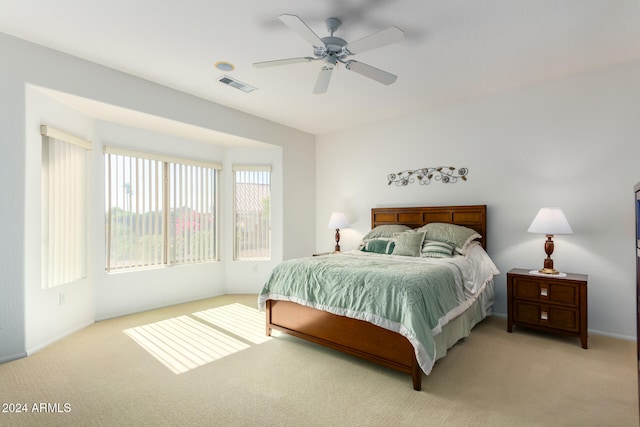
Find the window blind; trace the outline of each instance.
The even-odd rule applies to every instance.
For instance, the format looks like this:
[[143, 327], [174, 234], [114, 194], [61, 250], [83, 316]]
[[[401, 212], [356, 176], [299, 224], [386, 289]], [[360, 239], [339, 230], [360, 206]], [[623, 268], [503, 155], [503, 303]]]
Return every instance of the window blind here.
[[136, 269], [169, 265], [207, 262], [217, 260], [217, 172], [221, 164], [180, 158], [159, 154], [141, 152], [122, 148], [105, 146], [106, 218], [106, 267], [106, 271]]
[[271, 189], [271, 165], [233, 165], [232, 169], [234, 173], [234, 260], [269, 260], [271, 256], [271, 211], [270, 207]]
[[218, 170], [222, 170], [222, 164], [220, 163], [201, 161], [203, 160], [185, 158], [167, 155], [168, 154], [153, 153], [133, 150], [126, 148], [114, 146], [105, 146], [102, 147], [105, 154], [113, 154], [130, 157], [144, 158], [144, 159], [160, 161], [160, 162], [173, 163], [210, 168]]
[[87, 160], [86, 152], [91, 149], [91, 142], [41, 124], [42, 145], [42, 288], [49, 288], [85, 278], [87, 274]]

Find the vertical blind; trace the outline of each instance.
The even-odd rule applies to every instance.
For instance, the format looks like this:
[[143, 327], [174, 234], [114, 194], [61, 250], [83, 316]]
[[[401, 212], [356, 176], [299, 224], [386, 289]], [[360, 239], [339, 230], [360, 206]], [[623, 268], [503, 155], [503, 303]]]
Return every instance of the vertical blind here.
[[91, 150], [91, 143], [42, 124], [40, 131], [43, 137], [42, 154], [42, 288], [50, 288], [87, 277], [87, 150]]
[[234, 241], [234, 260], [269, 260], [271, 256], [271, 211], [270, 207], [271, 197], [271, 166], [254, 166], [234, 165], [232, 169], [234, 174], [234, 222], [235, 226]]
[[144, 268], [165, 265], [195, 263], [217, 260], [217, 229], [216, 224], [217, 202], [217, 171], [222, 167], [217, 164], [179, 158], [163, 155], [139, 152], [115, 147], [105, 147], [106, 195], [106, 245], [106, 271]]
[[170, 193], [171, 205], [175, 209], [171, 226], [172, 235], [170, 248], [171, 262], [177, 264], [204, 262], [216, 258], [215, 197], [215, 169], [197, 166], [172, 163], [170, 167]]
[[135, 157], [112, 154], [107, 154], [105, 158], [106, 181], [107, 231], [106, 242], [107, 270], [157, 266], [165, 263], [164, 240], [164, 232], [166, 228], [162, 194], [162, 190], [165, 172], [163, 162]]

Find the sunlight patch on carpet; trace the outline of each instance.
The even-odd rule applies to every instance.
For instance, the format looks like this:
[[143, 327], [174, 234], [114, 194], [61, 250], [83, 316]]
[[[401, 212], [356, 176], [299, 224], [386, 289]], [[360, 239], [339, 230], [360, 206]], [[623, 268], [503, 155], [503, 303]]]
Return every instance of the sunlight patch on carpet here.
[[180, 374], [250, 347], [249, 345], [187, 316], [178, 317], [124, 330], [126, 334], [174, 373]]
[[239, 303], [232, 304], [210, 309], [204, 311], [193, 313], [193, 315], [211, 324], [226, 330], [254, 344], [260, 344], [272, 339], [265, 332], [265, 313], [258, 310]]

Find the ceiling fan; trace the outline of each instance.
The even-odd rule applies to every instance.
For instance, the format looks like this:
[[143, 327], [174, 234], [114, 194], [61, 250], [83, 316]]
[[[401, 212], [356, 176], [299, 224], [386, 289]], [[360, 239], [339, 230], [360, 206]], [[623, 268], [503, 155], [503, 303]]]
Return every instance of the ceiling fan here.
[[309, 42], [313, 47], [313, 57], [301, 57], [253, 63], [254, 67], [261, 68], [322, 60], [324, 64], [317, 78], [313, 92], [315, 94], [325, 93], [328, 88], [332, 73], [338, 63], [344, 64], [346, 69], [350, 70], [383, 84], [389, 85], [396, 81], [398, 76], [355, 60], [349, 59], [350, 56], [404, 40], [404, 33], [396, 27], [391, 27], [364, 37], [355, 41], [348, 43], [341, 38], [334, 36], [334, 32], [340, 27], [341, 21], [337, 18], [328, 18], [325, 22], [331, 36], [321, 38], [312, 31], [301, 18], [295, 15], [284, 14], [279, 16], [279, 19], [300, 36]]

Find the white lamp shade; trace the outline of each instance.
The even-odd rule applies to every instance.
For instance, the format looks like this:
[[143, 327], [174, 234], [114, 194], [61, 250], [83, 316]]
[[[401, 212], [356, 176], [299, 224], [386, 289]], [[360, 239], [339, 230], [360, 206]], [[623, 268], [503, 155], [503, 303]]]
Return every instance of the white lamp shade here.
[[338, 229], [349, 228], [350, 226], [344, 213], [340, 212], [333, 212], [329, 221], [328, 226], [329, 229]]
[[573, 234], [572, 230], [562, 210], [556, 207], [545, 207], [540, 209], [530, 226], [527, 232], [550, 235]]

